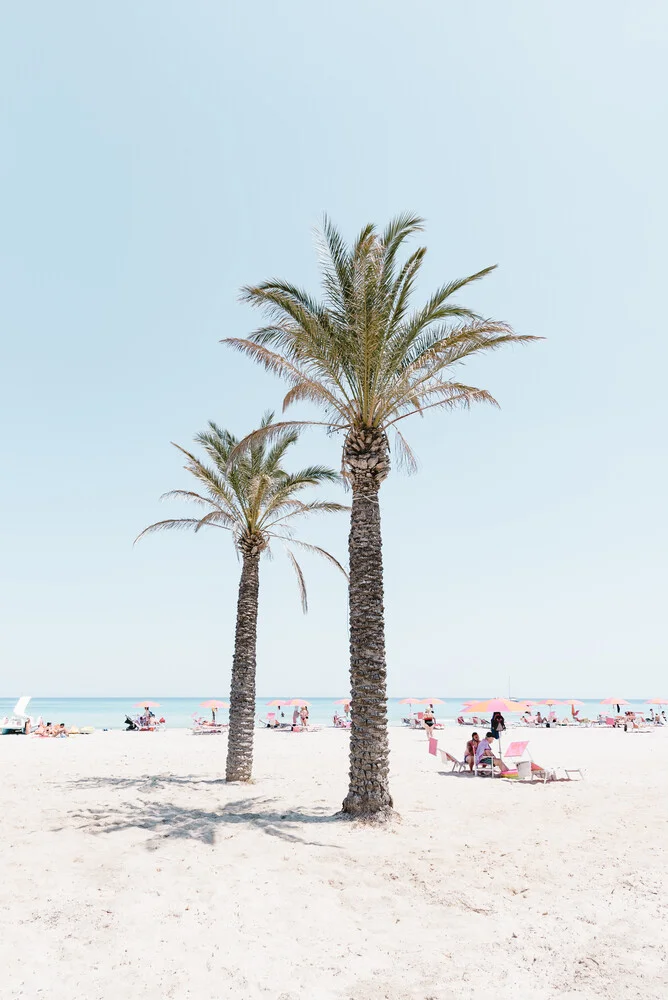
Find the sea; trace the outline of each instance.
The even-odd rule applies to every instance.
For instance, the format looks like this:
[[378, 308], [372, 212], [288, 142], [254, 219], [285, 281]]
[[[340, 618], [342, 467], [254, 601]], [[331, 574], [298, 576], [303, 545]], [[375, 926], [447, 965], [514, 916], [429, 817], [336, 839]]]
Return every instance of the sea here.
[[[56, 724], [62, 722], [69, 726], [89, 726], [103, 730], [124, 730], [125, 715], [136, 716], [145, 702], [134, 697], [94, 698], [48, 698], [34, 695], [28, 706], [28, 714]], [[159, 706], [153, 709], [158, 718], [164, 717], [168, 728], [189, 728], [193, 723], [194, 716], [210, 717], [209, 710], [200, 706], [205, 697], [156, 697], [149, 699]], [[337, 697], [311, 698], [304, 696], [309, 705], [309, 720], [312, 724], [331, 725], [335, 710], [343, 715], [343, 707], [335, 704]], [[463, 703], [473, 698], [444, 698], [442, 704], [435, 704], [435, 713], [438, 721], [454, 723], [459, 715], [467, 715], [463, 708]], [[391, 726], [399, 726], [412, 709], [418, 712], [425, 705], [402, 705], [397, 697], [388, 700], [388, 719]], [[579, 709], [580, 717], [596, 718], [599, 713], [609, 714], [610, 706], [603, 706], [599, 700], [582, 699], [583, 704]], [[259, 720], [265, 718], [268, 712], [278, 712], [277, 708], [267, 704], [275, 699], [269, 696], [256, 699], [256, 715]], [[18, 696], [0, 698], [0, 718], [11, 713]], [[640, 699], [636, 699], [627, 708], [638, 711], [647, 704]], [[555, 710], [559, 718], [570, 713], [570, 706], [557, 706]], [[218, 711], [218, 721], [226, 721], [228, 714], [226, 708]], [[293, 707], [283, 709], [286, 719], [292, 717]], [[538, 697], [528, 698], [532, 701], [541, 701]], [[549, 708], [541, 706], [544, 714]], [[216, 700], [227, 700], [222, 696]]]

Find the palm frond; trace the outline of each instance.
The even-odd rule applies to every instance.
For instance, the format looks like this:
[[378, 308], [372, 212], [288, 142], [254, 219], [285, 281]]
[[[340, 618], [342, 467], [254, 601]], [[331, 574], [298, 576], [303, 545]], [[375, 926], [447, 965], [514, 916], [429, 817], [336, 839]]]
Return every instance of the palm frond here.
[[243, 299], [266, 312], [271, 325], [263, 327], [246, 341], [233, 339], [228, 342], [289, 383], [283, 409], [297, 401], [316, 404], [324, 418], [319, 423], [330, 431], [372, 427], [382, 429], [425, 409], [492, 401], [492, 397], [480, 390], [442, 389], [453, 367], [474, 354], [512, 344], [524, 344], [540, 338], [516, 334], [508, 324], [484, 318], [457, 297], [471, 285], [489, 276], [496, 264], [440, 285], [418, 309], [411, 305], [426, 252], [421, 246], [399, 260], [410, 238], [423, 230], [423, 220], [412, 212], [397, 216], [380, 232], [371, 222], [363, 227], [350, 247], [327, 216], [316, 236], [325, 298], [319, 303], [304, 290], [280, 279], [244, 288]]
[[[193, 518], [183, 518], [181, 519], [172, 519], [154, 523], [143, 530], [134, 540], [133, 545], [143, 537], [149, 534], [164, 530], [184, 530], [191, 529], [196, 531], [201, 524], [201, 519]], [[222, 527], [222, 525], [212, 525], [215, 526]]]
[[[163, 497], [186, 500], [206, 509], [200, 518], [174, 518], [154, 523], [142, 531], [135, 541], [147, 534], [165, 530], [192, 530], [196, 532], [211, 526], [231, 531], [237, 555], [246, 549], [248, 543], [256, 544], [259, 535], [262, 540], [264, 557], [271, 558], [270, 539], [278, 537], [293, 544], [305, 544], [294, 538], [294, 531], [286, 521], [311, 514], [337, 512], [346, 509], [340, 504], [324, 500], [303, 501], [297, 495], [324, 484], [340, 482], [340, 475], [322, 464], [312, 464], [291, 472], [284, 467], [283, 460], [289, 447], [296, 443], [304, 422], [286, 422], [282, 425], [273, 424], [274, 412], [266, 411], [256, 431], [239, 442], [230, 432], [210, 420], [207, 430], [197, 435], [196, 440], [207, 454], [211, 464], [205, 464], [195, 454], [179, 445], [174, 445], [186, 459], [186, 470], [205, 486], [204, 493], [181, 489], [171, 491]], [[306, 590], [301, 567], [290, 553], [298, 578], [303, 607], [306, 611]], [[281, 535], [272, 528], [279, 523]], [[326, 557], [341, 567], [327, 552]], [[314, 546], [309, 550], [325, 553]]]
[[306, 586], [302, 570], [297, 560], [291, 550], [286, 546], [286, 552], [295, 572], [298, 582], [301, 604], [303, 612], [307, 614], [308, 608], [308, 603]]
[[395, 436], [394, 440], [396, 452], [398, 456], [400, 466], [406, 470], [409, 475], [417, 472], [418, 468], [418, 464], [416, 456], [399, 430], [395, 426], [394, 431]]
[[280, 538], [284, 540], [290, 541], [291, 544], [296, 545], [304, 550], [320, 556], [332, 564], [348, 579], [348, 573], [335, 557], [325, 550], [319, 547], [291, 537], [274, 534], [273, 537]]

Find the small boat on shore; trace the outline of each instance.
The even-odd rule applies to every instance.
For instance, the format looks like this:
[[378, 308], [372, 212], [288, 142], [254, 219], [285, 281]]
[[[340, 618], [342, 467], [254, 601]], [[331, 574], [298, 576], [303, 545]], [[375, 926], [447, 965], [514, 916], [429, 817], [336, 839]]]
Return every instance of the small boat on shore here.
[[6, 716], [0, 720], [0, 732], [2, 735], [17, 734], [25, 734], [29, 732], [30, 727], [33, 723], [32, 718], [26, 712], [28, 704], [31, 700], [31, 696], [21, 696], [17, 702], [10, 716]]

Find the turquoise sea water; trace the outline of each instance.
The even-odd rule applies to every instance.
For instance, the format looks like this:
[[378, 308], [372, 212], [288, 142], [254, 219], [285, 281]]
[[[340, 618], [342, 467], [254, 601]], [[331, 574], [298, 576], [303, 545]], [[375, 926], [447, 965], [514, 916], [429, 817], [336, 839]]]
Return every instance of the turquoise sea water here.
[[[55, 723], [63, 722], [67, 725], [92, 726], [98, 729], [123, 729], [124, 714], [135, 715], [142, 710], [134, 705], [138, 698], [43, 698], [35, 695], [28, 706], [28, 714]], [[209, 710], [199, 707], [204, 698], [161, 698], [157, 696], [150, 700], [160, 703], [154, 710], [157, 716], [164, 716], [169, 728], [191, 727], [194, 713], [209, 717]], [[336, 708], [335, 698], [307, 698], [311, 723], [330, 725]], [[436, 706], [437, 719], [444, 722], [453, 721], [463, 712], [463, 702], [470, 699], [444, 699], [445, 704]], [[398, 699], [388, 699], [388, 717], [391, 725], [401, 725], [402, 718], [410, 712], [410, 706], [400, 705]], [[599, 712], [609, 714], [609, 707], [601, 705], [598, 700], [583, 700], [584, 704], [580, 709], [581, 717], [595, 718]], [[258, 697], [256, 704], [258, 717], [264, 718], [268, 712], [276, 712], [277, 708], [266, 705], [273, 697]], [[10, 713], [18, 699], [18, 696], [0, 698], [0, 718]], [[556, 707], [559, 718], [570, 712], [569, 707]], [[628, 707], [638, 709], [645, 703], [638, 699]], [[227, 710], [221, 710], [218, 715], [220, 721], [227, 720]], [[293, 708], [284, 708], [285, 718], [291, 718]], [[425, 707], [419, 705], [414, 707], [417, 712]], [[543, 714], [550, 709], [541, 707]], [[337, 707], [342, 715], [342, 706]]]

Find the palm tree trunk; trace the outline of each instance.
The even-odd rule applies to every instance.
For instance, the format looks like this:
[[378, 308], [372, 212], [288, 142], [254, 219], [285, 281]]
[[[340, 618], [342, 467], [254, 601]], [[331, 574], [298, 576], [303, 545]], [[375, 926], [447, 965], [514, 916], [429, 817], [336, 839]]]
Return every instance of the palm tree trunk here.
[[380, 482], [367, 474], [350, 476], [353, 495], [349, 541], [350, 576], [349, 593], [352, 717], [350, 736], [350, 760], [349, 791], [343, 803], [343, 812], [348, 815], [381, 818], [392, 812], [392, 800], [389, 789], [389, 751], [387, 726], [386, 662], [385, 655], [382, 552], [379, 494]]
[[255, 712], [256, 648], [259, 583], [259, 569], [260, 553], [256, 552], [244, 552], [238, 598], [234, 654], [231, 683], [228, 748], [226, 770], [226, 781], [250, 781], [252, 772]]

